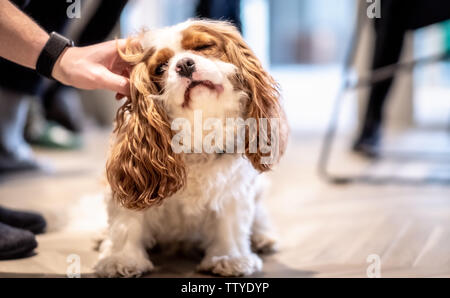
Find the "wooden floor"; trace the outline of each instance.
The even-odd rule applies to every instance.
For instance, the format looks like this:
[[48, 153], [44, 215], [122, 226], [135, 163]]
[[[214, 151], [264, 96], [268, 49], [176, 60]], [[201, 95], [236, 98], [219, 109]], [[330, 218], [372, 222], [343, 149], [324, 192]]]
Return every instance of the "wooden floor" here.
[[[381, 277], [450, 277], [450, 185], [398, 185], [394, 184], [370, 185], [361, 184], [342, 186], [330, 185], [318, 179], [315, 168], [320, 145], [318, 136], [297, 136], [293, 135], [286, 157], [275, 172], [271, 173], [272, 185], [266, 202], [278, 231], [281, 252], [265, 257], [264, 271], [256, 276], [273, 277], [366, 277], [369, 264], [367, 259], [369, 255], [378, 255], [381, 260]], [[0, 181], [0, 204], [12, 207], [36, 210], [44, 214], [49, 224], [48, 232], [37, 237], [39, 245], [34, 256], [20, 260], [0, 261], [0, 277], [64, 277], [72, 254], [80, 256], [82, 276], [93, 277], [92, 268], [97, 256], [94, 247], [98, 233], [104, 225], [105, 215], [99, 194], [106, 149], [108, 145], [108, 131], [94, 131], [86, 135], [86, 148], [78, 152], [61, 152], [38, 150], [38, 156], [54, 164], [53, 173], [46, 175], [27, 175], [9, 177]], [[412, 162], [391, 163], [387, 165], [371, 165], [353, 156], [340, 154], [334, 158], [333, 169], [344, 172], [362, 170], [368, 171], [411, 174], [422, 173], [450, 173], [450, 164], [435, 164], [431, 168]], [[182, 256], [168, 256], [156, 254], [151, 257], [157, 266], [157, 271], [147, 276], [209, 276], [196, 273], [194, 269], [198, 258]]]

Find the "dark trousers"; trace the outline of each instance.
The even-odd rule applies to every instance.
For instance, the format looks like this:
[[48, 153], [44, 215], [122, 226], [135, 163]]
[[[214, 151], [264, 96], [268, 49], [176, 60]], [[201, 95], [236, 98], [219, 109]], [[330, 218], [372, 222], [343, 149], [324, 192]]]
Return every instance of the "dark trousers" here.
[[219, 20], [224, 20], [231, 21], [241, 32], [240, 5], [240, 0], [199, 0], [196, 11], [197, 17], [201, 17]]
[[[376, 33], [374, 55], [371, 68], [372, 70], [398, 62], [402, 50], [405, 33], [410, 30], [413, 30], [450, 19], [450, 0], [381, 0], [381, 18], [375, 19], [374, 25]], [[369, 134], [382, 123], [383, 109], [387, 95], [394, 79], [392, 78], [374, 84], [371, 88], [363, 126], [363, 130], [362, 135]]]

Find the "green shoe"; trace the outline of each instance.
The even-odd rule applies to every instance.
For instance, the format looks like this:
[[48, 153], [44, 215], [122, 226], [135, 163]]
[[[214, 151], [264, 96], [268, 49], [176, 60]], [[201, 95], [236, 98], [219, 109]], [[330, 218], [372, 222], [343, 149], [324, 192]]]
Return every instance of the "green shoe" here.
[[59, 125], [54, 122], [48, 121], [50, 122], [46, 122], [40, 133], [28, 138], [28, 141], [33, 145], [49, 148], [61, 149], [68, 150], [73, 150], [78, 149], [82, 147], [82, 141], [80, 136], [75, 134], [67, 129]]

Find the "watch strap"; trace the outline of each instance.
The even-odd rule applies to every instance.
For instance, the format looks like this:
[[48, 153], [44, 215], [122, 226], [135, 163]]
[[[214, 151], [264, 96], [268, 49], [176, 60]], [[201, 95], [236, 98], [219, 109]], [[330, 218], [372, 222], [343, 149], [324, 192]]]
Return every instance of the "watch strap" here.
[[71, 40], [55, 32], [52, 32], [49, 38], [41, 52], [36, 63], [36, 70], [39, 74], [51, 79], [52, 77], [52, 72], [55, 64], [59, 57], [66, 47], [71, 47], [75, 44]]

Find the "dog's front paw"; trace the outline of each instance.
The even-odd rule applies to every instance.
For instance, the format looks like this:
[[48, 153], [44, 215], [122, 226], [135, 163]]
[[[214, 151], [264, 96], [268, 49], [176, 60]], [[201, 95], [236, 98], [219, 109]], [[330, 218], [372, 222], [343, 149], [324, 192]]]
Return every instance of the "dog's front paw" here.
[[151, 271], [154, 269], [154, 265], [152, 263], [149, 259], [144, 257], [140, 258], [134, 258], [127, 255], [119, 254], [115, 254], [103, 258], [98, 261], [94, 268], [97, 275], [101, 277], [128, 277], [126, 278], [135, 277], [139, 277], [146, 273]]
[[269, 254], [278, 251], [277, 243], [276, 238], [269, 234], [265, 234], [259, 233], [258, 234], [254, 234], [251, 236], [251, 240], [252, 250], [255, 252], [265, 254]]
[[262, 271], [262, 260], [255, 254], [252, 253], [244, 256], [238, 256], [234, 257], [228, 256], [217, 256], [206, 258], [202, 261], [198, 267], [198, 271], [208, 271], [218, 275], [225, 276], [237, 276], [250, 275], [256, 272]]

